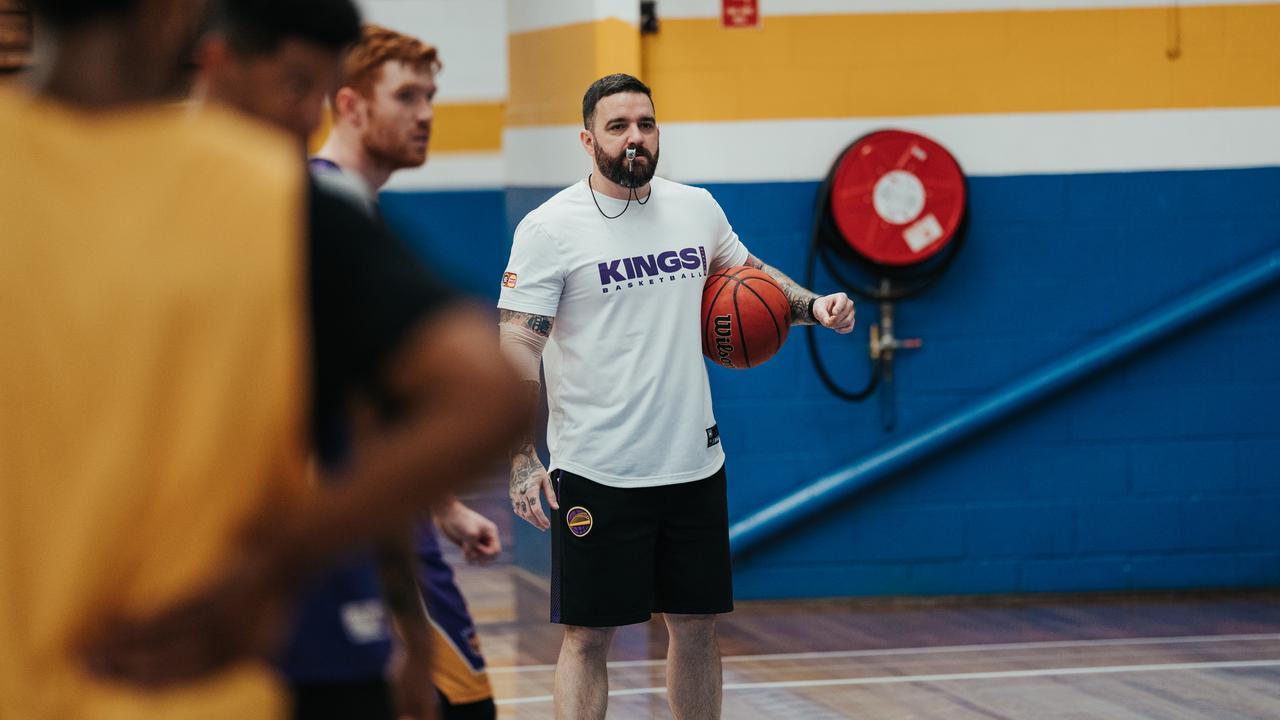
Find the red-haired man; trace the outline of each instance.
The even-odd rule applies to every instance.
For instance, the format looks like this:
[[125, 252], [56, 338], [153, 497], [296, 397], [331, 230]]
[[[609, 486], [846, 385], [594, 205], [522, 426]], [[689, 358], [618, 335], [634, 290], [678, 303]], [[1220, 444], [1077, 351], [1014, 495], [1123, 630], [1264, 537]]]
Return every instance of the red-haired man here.
[[[312, 161], [313, 166], [361, 179], [370, 191], [370, 201], [396, 170], [421, 166], [426, 162], [434, 112], [433, 103], [441, 63], [435, 48], [417, 39], [382, 27], [366, 24], [360, 40], [351, 48], [344, 63], [341, 84], [333, 98], [334, 124], [328, 139]], [[475, 628], [464, 599], [442, 555], [433, 529], [427, 524], [419, 530], [417, 548], [419, 577], [429, 610], [433, 635], [432, 682], [439, 691], [444, 718], [495, 718], [496, 712]], [[437, 505], [432, 516], [443, 533], [462, 548], [468, 561], [481, 562], [494, 558], [501, 549], [495, 524], [451, 497]]]

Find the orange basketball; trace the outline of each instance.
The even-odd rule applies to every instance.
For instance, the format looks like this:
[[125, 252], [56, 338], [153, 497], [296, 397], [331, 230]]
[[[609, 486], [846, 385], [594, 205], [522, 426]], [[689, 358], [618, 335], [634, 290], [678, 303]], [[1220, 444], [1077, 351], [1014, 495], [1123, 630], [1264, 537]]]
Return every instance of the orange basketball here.
[[709, 277], [704, 288], [702, 308], [703, 354], [718, 364], [731, 369], [744, 369], [758, 366], [773, 356], [785, 341], [791, 322], [790, 304], [780, 286], [763, 271], [745, 265], [719, 270]]

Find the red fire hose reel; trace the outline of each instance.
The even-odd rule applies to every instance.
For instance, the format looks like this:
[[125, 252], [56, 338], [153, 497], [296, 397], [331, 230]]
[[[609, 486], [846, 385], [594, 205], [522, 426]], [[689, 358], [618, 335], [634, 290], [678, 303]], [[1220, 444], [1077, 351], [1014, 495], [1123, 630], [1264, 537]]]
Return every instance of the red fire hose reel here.
[[901, 267], [924, 262], [944, 249], [955, 236], [963, 220], [966, 198], [964, 177], [955, 159], [940, 145], [927, 137], [899, 130], [882, 130], [864, 136], [845, 151], [835, 168], [830, 198], [832, 216], [842, 236], [854, 251], [874, 264]]

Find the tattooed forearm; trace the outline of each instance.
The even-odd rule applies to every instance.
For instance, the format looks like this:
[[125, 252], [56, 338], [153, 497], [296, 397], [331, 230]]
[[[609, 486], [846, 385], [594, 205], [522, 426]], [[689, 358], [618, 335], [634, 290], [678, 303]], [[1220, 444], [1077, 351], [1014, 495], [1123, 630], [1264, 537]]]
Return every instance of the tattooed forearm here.
[[[500, 315], [500, 334], [504, 351], [517, 362], [516, 369], [523, 381], [522, 385], [531, 403], [536, 405], [541, 392], [538, 365], [552, 329], [553, 317], [503, 310]], [[547, 529], [547, 521], [539, 501], [540, 492], [545, 491], [550, 499], [549, 478], [537, 454], [534, 436], [535, 428], [531, 422], [523, 438], [511, 451], [510, 497], [514, 513], [541, 529]]]
[[746, 264], [751, 267], [762, 270], [776, 281], [782, 289], [789, 303], [793, 325], [812, 325], [817, 323], [811, 312], [811, 301], [820, 295], [801, 286], [784, 273], [753, 256], [749, 256]]
[[[542, 467], [537, 455], [533, 429], [531, 427], [519, 444], [512, 450], [511, 457], [512, 463], [510, 489], [513, 497], [523, 494], [533, 487], [537, 481], [536, 474]], [[527, 381], [522, 384], [531, 401], [536, 403], [540, 392], [540, 383], [536, 381]]]
[[[546, 471], [537, 454], [533, 431], [531, 428], [520, 444], [514, 448], [511, 454], [511, 467], [509, 496], [512, 503], [513, 512], [542, 529], [546, 529], [546, 521], [540, 508], [539, 494], [547, 480]], [[535, 401], [541, 390], [538, 381], [526, 381], [523, 385]], [[551, 490], [547, 489], [548, 498], [551, 498]]]
[[[517, 370], [524, 379], [522, 385], [527, 401], [536, 406], [539, 400], [540, 388], [538, 366], [542, 352], [552, 329], [553, 318], [545, 316], [503, 309], [499, 309], [499, 328], [504, 328], [502, 346], [517, 363]], [[518, 471], [522, 461], [537, 463], [534, 438], [535, 429], [531, 423], [520, 443], [512, 449], [512, 492], [514, 498]]]
[[552, 317], [499, 309], [499, 323], [510, 323], [523, 326], [544, 337], [549, 337], [553, 321]]

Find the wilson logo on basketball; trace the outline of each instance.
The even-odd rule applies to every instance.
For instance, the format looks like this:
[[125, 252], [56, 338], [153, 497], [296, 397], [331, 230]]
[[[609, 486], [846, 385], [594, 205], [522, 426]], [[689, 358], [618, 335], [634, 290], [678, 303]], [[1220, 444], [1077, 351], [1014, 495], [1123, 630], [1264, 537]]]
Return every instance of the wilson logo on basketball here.
[[719, 315], [714, 318], [715, 347], [717, 356], [716, 361], [728, 368], [735, 368], [732, 357], [734, 350], [731, 339], [732, 335], [732, 315]]

